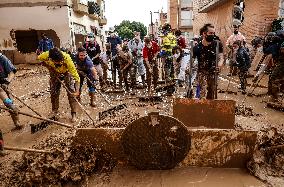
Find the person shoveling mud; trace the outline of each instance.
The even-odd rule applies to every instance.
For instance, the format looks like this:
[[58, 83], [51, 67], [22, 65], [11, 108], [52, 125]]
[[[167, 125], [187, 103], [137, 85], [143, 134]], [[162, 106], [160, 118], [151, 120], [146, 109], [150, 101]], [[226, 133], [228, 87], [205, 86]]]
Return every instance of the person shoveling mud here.
[[23, 124], [22, 126], [19, 121], [18, 109], [11, 98], [11, 97], [8, 92], [8, 87], [14, 77], [15, 72], [16, 74], [16, 69], [11, 62], [7, 57], [0, 53], [0, 98], [3, 102], [6, 107], [12, 110], [11, 112], [10, 110], [10, 114], [15, 126], [15, 129], [19, 129], [23, 128]]
[[[73, 129], [68, 129], [67, 131], [61, 132], [56, 135], [55, 134], [51, 135], [32, 147], [39, 150], [50, 150], [50, 153], [23, 153], [22, 158], [13, 162], [12, 169], [5, 169], [0, 167], [2, 172], [3, 171], [9, 174], [7, 175], [0, 175], [0, 186], [29, 186], [62, 185], [70, 182], [77, 184], [84, 180], [87, 176], [96, 172], [109, 171], [115, 166], [116, 160], [101, 150], [93, 147], [92, 145], [84, 145], [76, 146], [72, 144], [75, 133]], [[103, 127], [120, 127], [125, 126], [132, 121], [138, 119], [139, 115], [125, 109], [120, 115], [113, 116], [111, 121], [109, 118], [102, 121], [96, 125]], [[83, 120], [76, 128], [91, 128], [93, 127], [92, 123], [87, 120]]]

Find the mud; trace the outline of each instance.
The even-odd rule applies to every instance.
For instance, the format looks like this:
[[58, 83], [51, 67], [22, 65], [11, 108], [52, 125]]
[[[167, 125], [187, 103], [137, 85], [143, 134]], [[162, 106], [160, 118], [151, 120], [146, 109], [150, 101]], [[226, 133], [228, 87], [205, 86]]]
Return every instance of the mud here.
[[[9, 152], [9, 155], [0, 159], [0, 186], [28, 186], [33, 183], [36, 186], [46, 186], [56, 184], [59, 186], [65, 184], [68, 180], [76, 186], [90, 176], [96, 181], [102, 180], [109, 181], [109, 174], [104, 171], [110, 171], [116, 165], [116, 161], [111, 159], [110, 155], [104, 153], [86, 146], [82, 147], [72, 147], [70, 143], [74, 135], [74, 131], [55, 126], [50, 126], [46, 129], [33, 135], [30, 134], [30, 129], [26, 128], [19, 132], [11, 132], [12, 124], [11, 120], [7, 112], [0, 111], [1, 127], [4, 133], [4, 140], [8, 146], [30, 147], [49, 150], [53, 150], [53, 154], [39, 154], [16, 152]], [[237, 107], [235, 128], [238, 130], [247, 130], [260, 131], [259, 142], [252, 159], [248, 166], [251, 171], [251, 173], [272, 186], [284, 186], [283, 181], [283, 148], [280, 148], [267, 151], [265, 148], [283, 143], [283, 135], [284, 113], [266, 108], [265, 102], [267, 98], [265, 94], [267, 90], [262, 88], [256, 88], [254, 93], [261, 97], [248, 97], [245, 105], [250, 107], [243, 113]], [[48, 78], [47, 69], [36, 66], [21, 66], [11, 86], [13, 93], [22, 99], [46, 117], [51, 108], [49, 99]], [[178, 88], [182, 92], [170, 97], [163, 97], [163, 103], [140, 103], [137, 99], [129, 100], [125, 100], [127, 96], [120, 93], [108, 95], [114, 101], [127, 101], [129, 107], [116, 115], [101, 121], [98, 121], [96, 125], [103, 127], [124, 127], [129, 123], [138, 118], [143, 116], [151, 111], [158, 111], [163, 114], [172, 115], [172, 102], [174, 97], [179, 97], [184, 95], [184, 89]], [[70, 111], [66, 94], [62, 88], [60, 103], [61, 122], [69, 123]], [[244, 95], [225, 94], [219, 93], [219, 99], [231, 99], [237, 101], [237, 105], [241, 103], [243, 99]], [[88, 107], [88, 104], [84, 104], [95, 118], [99, 111], [105, 110], [104, 101], [98, 97], [98, 108], [93, 109]], [[188, 186], [188, 183], [180, 183], [171, 177], [177, 176], [175, 169], [165, 178], [172, 181], [171, 186]], [[21, 122], [27, 126], [31, 123], [36, 123], [36, 120], [21, 116]], [[94, 127], [90, 122], [82, 117], [82, 122], [78, 124], [78, 127]], [[223, 80], [219, 82], [219, 87], [225, 91], [227, 85]], [[273, 137], [266, 132], [276, 127], [278, 133], [272, 133]], [[128, 185], [127, 181], [132, 177], [126, 172], [124, 184]], [[120, 186], [117, 179], [111, 181], [112, 186]], [[145, 181], [145, 172], [141, 172], [141, 181]], [[139, 90], [137, 95], [145, 96], [145, 92]], [[89, 99], [86, 92], [83, 96], [83, 101]], [[22, 110], [30, 112], [27, 108], [20, 105]], [[236, 87], [230, 88], [234, 92], [238, 92]], [[261, 84], [266, 84], [267, 79], [263, 79]], [[206, 186], [213, 186], [209, 181]], [[182, 172], [179, 179], [184, 178]], [[231, 181], [227, 179], [227, 185]], [[235, 177], [231, 175], [230, 179]], [[238, 181], [243, 180], [240, 177]], [[87, 154], [91, 155], [91, 159]], [[217, 184], [225, 184], [221, 182]]]
[[269, 186], [284, 186], [284, 134], [283, 127], [280, 131], [274, 128], [268, 130], [259, 132], [258, 137], [258, 141], [255, 152], [254, 151], [253, 157], [248, 163], [248, 168], [252, 174], [269, 184]]
[[246, 117], [255, 116], [259, 116], [261, 115], [254, 112], [252, 107], [247, 107], [243, 105], [238, 105], [237, 107], [236, 105], [235, 111], [235, 115], [239, 116], [240, 115]]
[[[75, 130], [67, 130], [67, 131], [54, 135], [53, 134], [33, 147], [34, 149], [51, 150], [52, 154], [24, 153], [20, 159], [12, 163], [9, 169], [7, 168], [1, 168], [0, 179], [0, 185], [9, 186], [36, 186], [61, 185], [72, 182], [76, 184], [83, 181], [88, 176], [98, 171], [102, 172], [110, 171], [115, 165], [116, 161], [110, 156], [93, 148], [92, 146], [84, 145], [74, 147], [72, 141], [75, 134]], [[141, 116], [137, 113], [134, 113], [126, 109], [107, 119], [105, 119], [96, 124], [97, 127], [124, 127]], [[93, 127], [92, 123], [87, 120], [83, 120], [77, 127], [82, 128], [89, 128]]]

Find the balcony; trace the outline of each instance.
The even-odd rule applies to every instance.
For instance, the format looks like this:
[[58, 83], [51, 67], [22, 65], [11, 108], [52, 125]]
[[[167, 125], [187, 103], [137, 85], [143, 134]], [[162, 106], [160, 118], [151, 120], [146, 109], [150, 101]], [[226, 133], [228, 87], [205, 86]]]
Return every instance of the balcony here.
[[222, 4], [227, 1], [229, 0], [199, 0], [199, 13], [206, 13], [210, 11], [216, 7]]
[[81, 3], [81, 0], [73, 0], [73, 6], [74, 4], [73, 9], [73, 10], [78, 13], [87, 15], [88, 13], [88, 5]]
[[107, 19], [105, 18], [100, 18], [99, 21], [99, 25], [102, 26], [106, 25], [107, 23]]

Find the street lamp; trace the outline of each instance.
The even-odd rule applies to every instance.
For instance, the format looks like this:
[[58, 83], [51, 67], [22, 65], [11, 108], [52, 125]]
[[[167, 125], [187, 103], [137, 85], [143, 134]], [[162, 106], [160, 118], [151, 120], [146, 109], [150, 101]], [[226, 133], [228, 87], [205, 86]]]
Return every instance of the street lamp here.
[[159, 14], [159, 12], [154, 12], [150, 11], [151, 25], [151, 33], [153, 37], [154, 35], [154, 30], [153, 25], [154, 27], [153, 18], [153, 13], [155, 13]]

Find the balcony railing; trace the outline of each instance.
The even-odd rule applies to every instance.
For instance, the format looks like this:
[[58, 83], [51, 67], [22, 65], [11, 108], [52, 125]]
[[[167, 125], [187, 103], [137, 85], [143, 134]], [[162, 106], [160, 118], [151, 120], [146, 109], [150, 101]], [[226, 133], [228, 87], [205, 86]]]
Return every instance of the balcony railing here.
[[199, 0], [198, 4], [199, 6], [199, 12], [202, 13], [206, 13], [211, 10], [225, 2], [229, 0]]
[[100, 18], [99, 21], [99, 25], [102, 26], [106, 25], [107, 23], [107, 19], [105, 18]]
[[80, 0], [73, 0], [73, 10], [78, 13], [85, 14], [87, 15], [88, 13], [88, 5], [84, 4], [82, 4]]

